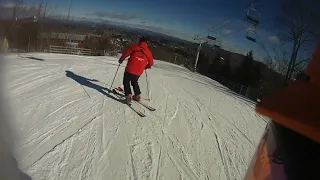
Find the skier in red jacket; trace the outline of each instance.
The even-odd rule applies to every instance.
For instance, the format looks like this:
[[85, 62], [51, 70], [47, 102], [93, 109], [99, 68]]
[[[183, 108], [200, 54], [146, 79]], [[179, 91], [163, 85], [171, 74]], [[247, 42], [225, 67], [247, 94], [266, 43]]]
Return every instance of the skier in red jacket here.
[[[138, 101], [140, 101], [140, 95], [141, 93], [140, 88], [138, 82], [139, 77], [142, 75], [144, 70], [152, 67], [154, 64], [152, 53], [149, 49], [147, 44], [147, 40], [145, 37], [141, 37], [139, 43], [139, 44], [134, 45], [124, 52], [122, 56], [120, 57], [119, 61], [120, 65], [128, 56], [130, 56], [124, 73], [123, 84], [127, 102], [130, 103], [132, 99]], [[134, 92], [134, 96], [132, 96], [130, 82], [133, 87]]]

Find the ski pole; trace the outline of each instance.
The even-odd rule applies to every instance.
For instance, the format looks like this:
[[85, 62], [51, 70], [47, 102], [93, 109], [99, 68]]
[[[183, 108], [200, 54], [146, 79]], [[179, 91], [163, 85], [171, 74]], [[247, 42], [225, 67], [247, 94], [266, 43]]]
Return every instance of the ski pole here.
[[89, 94], [88, 93], [81, 84], [80, 85], [85, 92], [89, 98], [91, 98]]
[[145, 70], [146, 78], [147, 90], [148, 100], [150, 101], [151, 100], [149, 90], [148, 79], [147, 70]]
[[110, 89], [112, 88], [113, 84], [115, 79], [120, 66], [120, 62], [119, 64], [116, 71], [115, 75], [111, 84]]

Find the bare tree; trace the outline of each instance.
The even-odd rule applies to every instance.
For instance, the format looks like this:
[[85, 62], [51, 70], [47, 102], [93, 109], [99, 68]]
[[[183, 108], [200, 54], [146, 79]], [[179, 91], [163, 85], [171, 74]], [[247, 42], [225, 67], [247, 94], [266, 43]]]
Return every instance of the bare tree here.
[[37, 10], [37, 14], [36, 12], [38, 19], [39, 19], [43, 17], [45, 18], [46, 17], [48, 8], [49, 0], [40, 0], [38, 5], [36, 6], [38, 6]]
[[292, 46], [292, 50], [289, 62], [287, 66], [286, 79], [289, 80], [292, 78], [293, 73], [297, 67], [297, 64], [300, 64], [302, 62], [296, 62], [298, 55], [300, 51], [303, 46], [308, 46], [312, 43], [316, 42], [315, 38], [316, 34], [315, 32], [317, 28], [318, 23], [312, 17], [310, 11], [312, 4], [309, 4], [303, 0], [282, 0], [282, 14], [276, 18], [277, 26], [283, 31], [280, 35], [280, 39], [285, 42]]
[[261, 44], [261, 48], [265, 51], [266, 55], [266, 57], [264, 59], [264, 64], [270, 69], [275, 69], [275, 60], [274, 60], [269, 52], [264, 45], [265, 44]]
[[282, 43], [278, 46], [271, 48], [273, 49], [268, 49], [263, 45], [265, 44], [260, 44], [265, 53], [264, 61], [263, 62], [266, 66], [262, 68], [262, 77], [260, 83], [260, 87], [263, 92], [268, 94], [272, 93], [282, 87], [285, 80], [285, 74], [288, 68], [289, 60], [290, 55], [287, 52]]
[[49, 0], [48, 1], [48, 5], [46, 6], [48, 6], [45, 11], [46, 13], [45, 12], [45, 17], [50, 17], [54, 19], [59, 19], [59, 15], [58, 11], [59, 7], [58, 4], [55, 4], [51, 6], [49, 4]]
[[7, 33], [12, 33], [12, 31], [16, 26], [16, 20], [20, 15], [23, 8], [24, 1], [22, 0], [14, 0], [13, 3], [13, 7], [12, 22], [11, 26], [8, 31]]
[[274, 48], [273, 49], [273, 58], [272, 58], [274, 61], [275, 62], [274, 65], [275, 70], [281, 74], [285, 74], [285, 73], [288, 69], [289, 59], [289, 55], [283, 47], [279, 47], [278, 49]]
[[306, 58], [301, 57], [297, 58], [297, 62], [292, 66], [292, 70], [291, 75], [292, 77], [296, 77], [299, 73], [304, 72], [304, 71], [306, 68], [308, 63], [311, 58], [311, 55], [310, 57], [306, 57]]
[[266, 55], [264, 59], [264, 64], [270, 69], [272, 69], [283, 75], [285, 74], [288, 68], [289, 60], [289, 55], [285, 49], [283, 45], [281, 45], [278, 47], [273, 47], [271, 53], [266, 48], [263, 44], [261, 44], [261, 48], [265, 51]]
[[46, 18], [48, 5], [49, 1], [50, 0], [45, 0], [44, 2], [44, 6], [43, 17]]
[[45, 0], [41, 0], [39, 4], [38, 3], [38, 7], [37, 16], [39, 20], [41, 16], [41, 12], [43, 7], [43, 1]]
[[71, 9], [73, 2], [73, 0], [70, 0], [69, 10], [68, 11], [67, 20], [69, 20], [70, 16]]
[[[42, 17], [44, 17], [45, 19], [48, 4], [48, 0], [40, 0], [39, 4], [38, 5], [37, 17], [38, 19], [37, 18], [38, 24], [38, 29], [37, 33], [40, 34], [42, 32], [43, 26], [40, 21], [41, 21]], [[40, 52], [42, 49], [42, 42], [40, 39], [39, 44]]]
[[22, 0], [14, 0], [13, 5], [13, 16], [12, 20], [15, 21], [16, 19], [20, 14], [20, 12], [23, 6], [24, 1]]

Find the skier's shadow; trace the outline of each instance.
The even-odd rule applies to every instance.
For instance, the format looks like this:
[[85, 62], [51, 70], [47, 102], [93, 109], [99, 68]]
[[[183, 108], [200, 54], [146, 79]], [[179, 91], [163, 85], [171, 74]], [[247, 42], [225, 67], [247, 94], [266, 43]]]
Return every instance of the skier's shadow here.
[[66, 70], [66, 76], [74, 80], [80, 84], [80, 85], [88, 87], [95, 89], [106, 96], [119, 102], [124, 103], [124, 101], [122, 101], [111, 95], [112, 92], [113, 94], [112, 90], [109, 89], [105, 87], [92, 83], [93, 82], [98, 82], [98, 80], [94, 79], [90, 79], [77, 75], [70, 71]]
[[45, 60], [41, 58], [31, 57], [25, 57], [32, 60], [45, 61]]

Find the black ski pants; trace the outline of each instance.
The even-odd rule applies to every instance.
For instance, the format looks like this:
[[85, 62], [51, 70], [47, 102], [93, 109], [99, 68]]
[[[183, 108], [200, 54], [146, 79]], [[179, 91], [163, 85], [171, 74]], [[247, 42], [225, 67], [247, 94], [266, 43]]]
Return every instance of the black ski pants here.
[[134, 91], [134, 95], [139, 95], [141, 94], [140, 87], [139, 88], [138, 80], [140, 76], [135, 75], [127, 72], [124, 73], [123, 83], [124, 87], [125, 95], [132, 94], [131, 89], [130, 82], [132, 86]]

